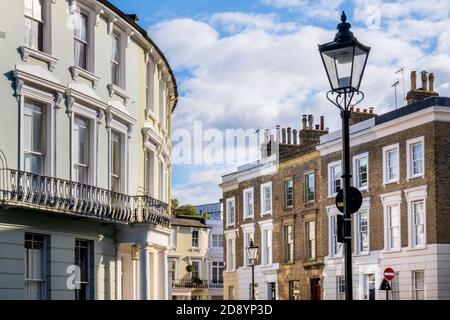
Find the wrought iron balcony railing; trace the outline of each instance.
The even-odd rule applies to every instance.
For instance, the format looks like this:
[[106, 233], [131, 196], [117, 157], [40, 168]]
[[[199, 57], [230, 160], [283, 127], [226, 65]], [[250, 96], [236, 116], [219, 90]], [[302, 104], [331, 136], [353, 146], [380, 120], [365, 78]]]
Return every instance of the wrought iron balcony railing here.
[[4, 205], [25, 207], [82, 216], [120, 223], [130, 223], [149, 222], [166, 226], [170, 223], [167, 203], [162, 202], [147, 195], [131, 196], [119, 193], [89, 185], [67, 180], [11, 169], [0, 169], [0, 202]]
[[172, 288], [193, 288], [197, 289], [208, 288], [223, 288], [223, 283], [208, 281], [209, 280], [189, 279], [174, 279], [176, 280], [172, 280]]

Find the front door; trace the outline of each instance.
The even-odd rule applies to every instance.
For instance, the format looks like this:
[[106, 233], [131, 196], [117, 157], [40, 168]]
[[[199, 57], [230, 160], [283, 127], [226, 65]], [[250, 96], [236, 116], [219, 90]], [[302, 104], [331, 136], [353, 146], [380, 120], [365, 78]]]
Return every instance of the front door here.
[[310, 280], [310, 284], [311, 300], [321, 300], [321, 282], [319, 278], [315, 278]]
[[365, 274], [364, 277], [364, 300], [375, 300], [375, 275], [373, 274]]

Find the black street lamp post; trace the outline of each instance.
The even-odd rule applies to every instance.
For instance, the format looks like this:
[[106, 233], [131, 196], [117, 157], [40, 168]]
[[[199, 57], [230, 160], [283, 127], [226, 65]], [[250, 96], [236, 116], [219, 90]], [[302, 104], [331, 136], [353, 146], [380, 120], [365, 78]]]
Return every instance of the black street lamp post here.
[[351, 24], [346, 21], [346, 15], [342, 11], [341, 22], [337, 27], [338, 31], [333, 41], [319, 46], [319, 51], [327, 74], [331, 89], [327, 94], [327, 99], [340, 109], [342, 121], [342, 166], [344, 214], [344, 220], [342, 226], [342, 230], [338, 230], [344, 238], [345, 272], [345, 292], [346, 300], [352, 300], [353, 296], [352, 283], [352, 271], [351, 214], [349, 204], [347, 201], [349, 199], [351, 174], [350, 167], [350, 147], [349, 122], [351, 115], [350, 107], [352, 104], [354, 96], [360, 96], [358, 101], [352, 105], [354, 106], [363, 100], [364, 95], [359, 89], [361, 81], [365, 68], [370, 48], [363, 45], [356, 39], [350, 30]]
[[255, 290], [254, 273], [254, 269], [256, 262], [258, 258], [258, 246], [254, 244], [254, 243], [252, 239], [250, 239], [250, 243], [248, 247], [246, 248], [247, 252], [247, 257], [248, 255], [249, 262], [252, 268], [252, 300], [255, 300]]

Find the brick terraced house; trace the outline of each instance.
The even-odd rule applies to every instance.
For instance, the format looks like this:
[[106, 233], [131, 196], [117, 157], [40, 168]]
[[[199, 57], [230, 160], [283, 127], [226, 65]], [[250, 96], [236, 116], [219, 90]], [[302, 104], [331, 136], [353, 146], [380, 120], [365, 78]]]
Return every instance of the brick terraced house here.
[[[396, 270], [389, 299], [450, 299], [450, 174], [447, 163], [450, 156], [450, 98], [440, 97], [434, 90], [434, 74], [421, 72], [422, 86], [416, 89], [416, 72], [411, 72], [411, 90], [407, 96], [407, 106], [378, 116], [370, 109], [352, 109], [351, 131], [352, 182], [363, 194], [362, 208], [353, 215], [353, 281], [354, 299], [385, 299], [385, 292], [378, 290], [385, 267], [389, 266]], [[247, 265], [244, 248], [250, 239], [254, 239], [260, 248], [260, 258], [255, 269], [257, 299], [344, 299], [344, 264], [341, 244], [336, 242], [336, 217], [339, 212], [335, 206], [335, 196], [341, 185], [341, 131], [328, 133], [322, 123], [314, 127], [312, 116], [303, 116], [303, 129], [298, 132], [299, 144], [296, 130], [284, 129], [277, 136], [280, 151], [255, 163], [241, 167], [235, 172], [222, 178], [224, 213], [225, 250], [224, 299], [249, 299], [251, 285], [250, 270]]]

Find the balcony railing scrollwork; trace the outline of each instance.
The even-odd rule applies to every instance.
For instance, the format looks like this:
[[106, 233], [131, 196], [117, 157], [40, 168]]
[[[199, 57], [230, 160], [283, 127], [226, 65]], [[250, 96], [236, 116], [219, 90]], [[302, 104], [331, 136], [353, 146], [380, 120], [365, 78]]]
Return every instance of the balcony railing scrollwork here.
[[131, 196], [86, 184], [28, 172], [5, 168], [0, 168], [0, 202], [7, 205], [39, 208], [45, 210], [95, 218], [108, 221], [124, 223], [132, 223], [147, 222], [167, 226], [169, 222], [168, 205], [147, 195]]

